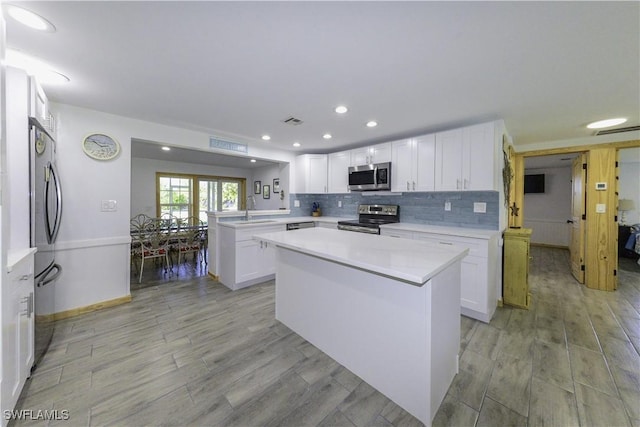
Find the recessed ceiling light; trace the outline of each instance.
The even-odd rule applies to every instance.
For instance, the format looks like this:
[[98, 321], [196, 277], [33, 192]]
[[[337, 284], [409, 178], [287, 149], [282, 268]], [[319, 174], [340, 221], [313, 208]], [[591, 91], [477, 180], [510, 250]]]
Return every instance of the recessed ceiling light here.
[[55, 32], [55, 26], [45, 19], [37, 14], [28, 10], [12, 5], [6, 5], [5, 7], [9, 15], [15, 20], [29, 27], [40, 31], [51, 32]]
[[302, 145], [298, 142], [294, 142], [293, 145], [295, 147], [299, 147]]
[[325, 133], [323, 136], [324, 139], [331, 139], [332, 137], [332, 135], [328, 133]]
[[346, 106], [340, 105], [341, 106], [337, 106], [334, 111], [339, 114], [343, 114], [347, 112], [348, 110], [348, 108]]
[[70, 80], [68, 77], [51, 69], [47, 64], [24, 53], [13, 49], [7, 49], [5, 57], [6, 59], [6, 64], [18, 68], [25, 70], [27, 74], [35, 76], [40, 84], [54, 83], [65, 83]]
[[587, 125], [587, 128], [592, 129], [599, 129], [613, 126], [621, 124], [626, 122], [628, 120], [625, 118], [615, 118], [613, 119], [609, 119], [593, 122]]
[[377, 122], [372, 120], [372, 121], [367, 122], [366, 125], [368, 127], [375, 127], [379, 124]]
[[262, 138], [261, 136], [262, 140], [268, 141], [272, 138], [270, 136], [265, 134], [264, 136], [263, 134]]
[[171, 148], [167, 146], [164, 146], [160, 148], [164, 151], [170, 151], [171, 149]]
[[252, 163], [256, 163], [256, 159], [251, 159], [250, 162]]

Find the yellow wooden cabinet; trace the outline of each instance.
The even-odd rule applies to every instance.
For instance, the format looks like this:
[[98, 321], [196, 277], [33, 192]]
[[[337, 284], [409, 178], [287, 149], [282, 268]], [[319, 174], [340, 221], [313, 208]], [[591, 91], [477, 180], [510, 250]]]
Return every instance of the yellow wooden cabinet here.
[[528, 309], [530, 298], [530, 294], [528, 288], [528, 278], [530, 251], [530, 239], [532, 230], [523, 228], [509, 228], [504, 233], [503, 294], [504, 303], [510, 305], [522, 308]]

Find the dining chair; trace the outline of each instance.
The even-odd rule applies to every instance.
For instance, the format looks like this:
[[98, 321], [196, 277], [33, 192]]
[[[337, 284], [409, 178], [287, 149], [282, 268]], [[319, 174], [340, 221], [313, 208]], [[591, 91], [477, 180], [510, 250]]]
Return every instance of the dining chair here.
[[200, 260], [202, 264], [202, 260], [200, 257], [203, 246], [204, 223], [199, 218], [191, 215], [190, 217], [182, 219], [179, 223], [179, 227], [177, 235], [178, 266], [181, 262], [181, 257], [185, 254], [190, 252], [195, 253], [194, 257], [194, 261]]
[[150, 259], [162, 259], [164, 263], [164, 270], [166, 275], [169, 268], [169, 236], [165, 228], [159, 227], [159, 222], [150, 221], [146, 226], [142, 228], [136, 236], [137, 244], [136, 254], [141, 260], [139, 279], [139, 283], [141, 282], [143, 273], [145, 260]]

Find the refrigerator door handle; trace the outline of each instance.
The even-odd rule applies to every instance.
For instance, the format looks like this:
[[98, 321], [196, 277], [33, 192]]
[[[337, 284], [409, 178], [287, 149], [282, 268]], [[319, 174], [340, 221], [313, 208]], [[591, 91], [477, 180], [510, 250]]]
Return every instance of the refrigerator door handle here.
[[54, 227], [52, 231], [51, 239], [51, 243], [55, 243], [60, 227], [61, 220], [62, 216], [62, 210], [63, 204], [61, 186], [58, 178], [58, 174], [54, 164], [50, 164], [51, 171], [51, 175], [53, 179], [55, 187], [56, 195], [56, 210], [55, 214]]
[[[61, 219], [62, 203], [62, 198], [61, 189], [57, 174], [54, 165], [49, 162], [45, 168], [44, 204], [44, 216], [47, 239], [48, 244], [53, 244], [56, 240], [59, 229]], [[54, 220], [52, 225], [50, 220], [49, 203], [50, 186], [52, 181], [55, 186], [56, 196], [56, 207]]]
[[[42, 279], [42, 280], [38, 281], [36, 286], [39, 287], [44, 286], [54, 281], [61, 275], [62, 271], [62, 267], [58, 264], [53, 264], [41, 275]], [[48, 277], [50, 272], [55, 269], [56, 273], [52, 276]]]

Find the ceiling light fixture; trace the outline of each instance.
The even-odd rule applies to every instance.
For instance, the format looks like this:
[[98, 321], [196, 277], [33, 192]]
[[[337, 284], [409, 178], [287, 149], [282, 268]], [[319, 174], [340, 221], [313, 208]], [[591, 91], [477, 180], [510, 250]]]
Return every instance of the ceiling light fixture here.
[[343, 114], [347, 112], [348, 110], [348, 108], [346, 106], [340, 105], [341, 106], [337, 106], [334, 111], [339, 114]]
[[594, 122], [593, 122], [587, 125], [587, 128], [592, 129], [599, 129], [618, 125], [626, 122], [628, 120], [625, 118], [615, 118], [611, 119], [602, 120]]
[[25, 70], [27, 74], [35, 76], [40, 84], [56, 84], [65, 83], [71, 81], [68, 77], [52, 69], [48, 65], [41, 61], [14, 49], [7, 49], [5, 57], [7, 65]]
[[262, 140], [268, 141], [272, 138], [270, 136], [265, 134], [264, 136], [263, 134], [262, 138], [261, 136]]
[[250, 162], [252, 163], [256, 163], [256, 159], [251, 159]]
[[299, 147], [302, 145], [298, 142], [294, 142], [293, 145], [295, 147]]
[[164, 151], [170, 151], [171, 149], [171, 148], [167, 146], [164, 146], [160, 148]]
[[6, 5], [5, 8], [9, 16], [18, 22], [33, 29], [46, 32], [55, 32], [56, 30], [55, 26], [47, 20], [35, 13], [25, 9], [12, 5]]
[[328, 139], [327, 140], [332, 138], [332, 135], [328, 133], [325, 133], [323, 136], [324, 139]]
[[377, 122], [372, 120], [372, 121], [367, 122], [366, 125], [368, 127], [373, 128], [371, 127], [375, 127], [379, 124]]

